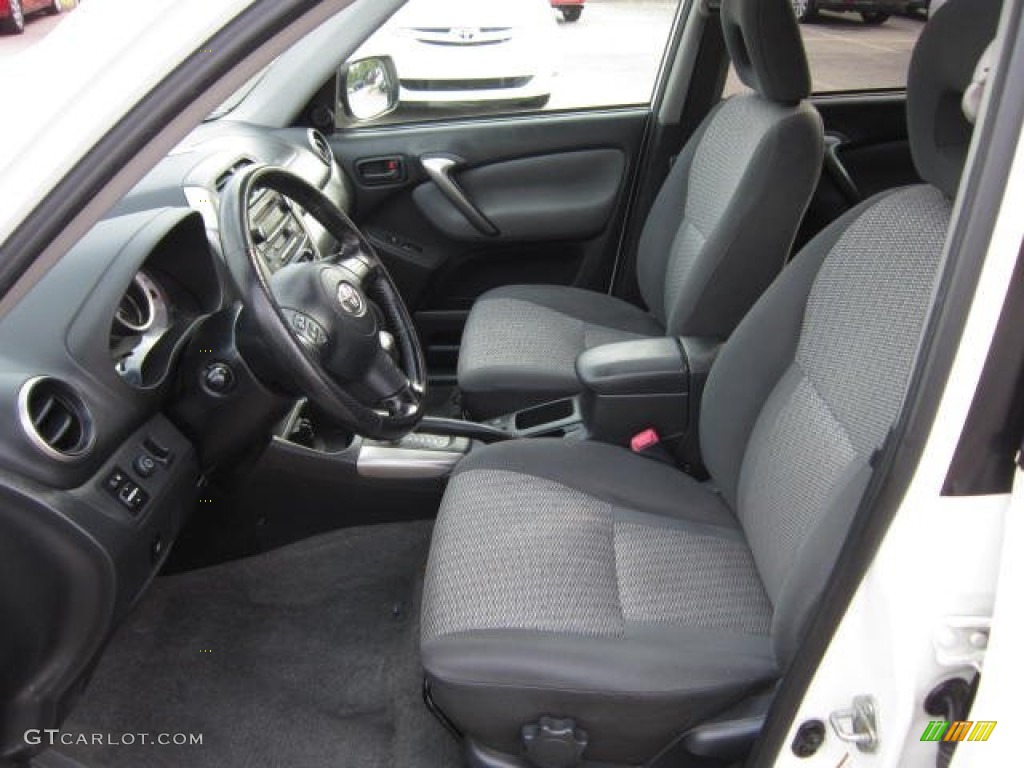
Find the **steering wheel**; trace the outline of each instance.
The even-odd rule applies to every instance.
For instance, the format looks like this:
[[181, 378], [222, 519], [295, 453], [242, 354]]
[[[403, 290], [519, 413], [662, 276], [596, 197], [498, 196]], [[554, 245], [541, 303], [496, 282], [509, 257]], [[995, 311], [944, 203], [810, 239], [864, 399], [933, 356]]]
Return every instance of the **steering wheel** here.
[[[395, 285], [370, 244], [346, 214], [317, 189], [287, 170], [270, 166], [256, 166], [237, 173], [221, 195], [219, 222], [224, 258], [240, 292], [247, 313], [278, 372], [340, 425], [372, 439], [396, 440], [413, 429], [422, 417], [426, 390], [426, 366], [412, 321]], [[272, 272], [256, 246], [249, 208], [255, 195], [264, 189], [276, 192], [308, 212], [338, 243], [336, 254], [318, 261], [288, 264]]]

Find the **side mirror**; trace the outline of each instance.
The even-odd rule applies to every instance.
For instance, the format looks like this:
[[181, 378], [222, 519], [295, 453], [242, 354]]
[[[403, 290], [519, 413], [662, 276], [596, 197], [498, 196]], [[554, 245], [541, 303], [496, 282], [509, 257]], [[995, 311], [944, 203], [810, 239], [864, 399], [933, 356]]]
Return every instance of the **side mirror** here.
[[350, 123], [363, 123], [386, 115], [397, 109], [399, 98], [399, 83], [396, 68], [390, 56], [374, 56], [347, 62], [338, 71], [338, 100]]

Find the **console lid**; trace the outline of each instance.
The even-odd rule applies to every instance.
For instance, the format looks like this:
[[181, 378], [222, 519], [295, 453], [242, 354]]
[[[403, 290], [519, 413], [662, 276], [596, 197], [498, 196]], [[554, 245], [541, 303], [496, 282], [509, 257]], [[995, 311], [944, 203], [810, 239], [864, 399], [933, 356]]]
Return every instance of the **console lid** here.
[[585, 389], [600, 395], [635, 395], [684, 394], [687, 388], [688, 376], [687, 363], [678, 339], [673, 337], [647, 339], [614, 343], [595, 347], [582, 353], [578, 358], [576, 364], [577, 373]]

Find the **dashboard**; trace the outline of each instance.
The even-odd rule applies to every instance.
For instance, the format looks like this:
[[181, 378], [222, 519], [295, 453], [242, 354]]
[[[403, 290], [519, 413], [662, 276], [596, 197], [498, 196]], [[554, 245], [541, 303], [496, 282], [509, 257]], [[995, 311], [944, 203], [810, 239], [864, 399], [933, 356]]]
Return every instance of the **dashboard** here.
[[262, 189], [254, 195], [249, 208], [249, 217], [253, 242], [269, 272], [273, 273], [290, 264], [315, 261], [320, 258], [319, 250], [307, 228], [305, 214], [294, 202], [272, 190]]
[[[119, 204], [46, 273], [0, 322], [0, 573], [18, 574], [25, 586], [5, 597], [0, 616], [16, 616], [21, 641], [0, 644], [6, 672], [0, 676], [1, 700], [25, 702], [19, 716], [56, 726], [87, 680], [88, 667], [74, 665], [97, 657], [110, 633], [159, 570], [200, 494], [204, 476], [234, 446], [252, 442], [289, 401], [248, 369], [235, 344], [240, 322], [236, 290], [221, 254], [218, 215], [219, 195], [234, 174], [253, 163], [282, 166], [318, 188], [343, 211], [351, 208], [351, 188], [323, 136], [306, 129], [273, 130], [222, 120], [200, 126], [147, 175]], [[273, 193], [256, 194], [250, 213], [252, 237], [269, 271], [333, 252], [334, 240], [301, 208]], [[235, 395], [229, 404], [211, 373], [233, 366]]]
[[[329, 142], [318, 131], [302, 128], [271, 130], [226, 120], [202, 124], [145, 177], [110, 213], [114, 217], [163, 206], [188, 207], [200, 214], [211, 233], [218, 231], [217, 208], [220, 193], [236, 173], [256, 163], [284, 167], [319, 189], [342, 210], [350, 213], [352, 205], [352, 185], [335, 160]], [[303, 225], [317, 249], [330, 248], [329, 238], [324, 230], [310, 217], [301, 214]], [[220, 247], [217, 237], [210, 237], [215, 249]]]
[[[203, 319], [236, 303], [235, 287], [221, 256], [218, 214], [219, 195], [235, 173], [253, 164], [281, 166], [314, 185], [343, 211], [351, 208], [351, 185], [334, 159], [325, 137], [305, 128], [274, 130], [222, 120], [200, 126], [139, 182], [133, 190], [69, 252], [5, 318], [0, 331], [0, 413], [0, 470], [10, 470], [55, 488], [73, 488], [89, 477], [135, 424], [161, 408], [176, 386], [175, 373], [178, 360]], [[312, 260], [334, 251], [335, 243], [321, 225], [298, 206], [274, 192], [261, 191], [251, 201], [250, 222], [253, 241], [270, 273], [291, 262]], [[32, 399], [27, 380], [53, 381], [65, 414], [80, 424], [81, 442], [67, 456], [52, 447], [61, 435], [39, 433], [51, 420], [25, 410]]]

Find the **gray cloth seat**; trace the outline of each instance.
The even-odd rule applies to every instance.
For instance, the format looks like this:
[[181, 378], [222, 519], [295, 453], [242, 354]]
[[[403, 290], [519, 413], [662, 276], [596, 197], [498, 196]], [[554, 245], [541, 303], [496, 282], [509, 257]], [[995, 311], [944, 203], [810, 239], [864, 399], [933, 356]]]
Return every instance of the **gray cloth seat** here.
[[481, 418], [511, 412], [527, 405], [558, 399], [574, 392], [579, 386], [574, 364], [580, 352], [603, 344], [664, 335], [664, 330], [651, 315], [628, 303], [605, 294], [568, 287], [538, 285], [534, 286], [511, 286], [492, 290], [480, 298], [473, 308], [464, 333], [460, 354], [459, 384], [468, 411]]
[[610, 764], [644, 764], [693, 726], [786, 672], [819, 600], [871, 474], [871, 460], [898, 416], [941, 266], [942, 252], [972, 128], [960, 112], [943, 108], [969, 85], [975, 61], [995, 34], [1000, 0], [951, 0], [930, 19], [914, 52], [908, 88], [908, 121], [915, 164], [926, 183], [882, 193], [840, 217], [804, 248], [739, 325], [713, 366], [701, 406], [701, 449], [712, 479], [704, 483], [618, 447], [579, 441], [535, 440], [504, 443], [473, 453], [457, 467], [441, 505], [430, 552], [423, 595], [422, 660], [433, 700], [474, 745], [508, 756], [521, 753], [521, 728], [543, 717], [571, 718], [590, 735], [585, 759]]
[[557, 286], [510, 286], [486, 293], [473, 306], [462, 338], [457, 377], [466, 410], [472, 417], [485, 418], [580, 391], [574, 365], [577, 354], [594, 345], [637, 337], [680, 335], [725, 338], [782, 268], [818, 178], [823, 156], [823, 135], [820, 117], [808, 101], [810, 82], [801, 36], [783, 0], [728, 0], [720, 11], [724, 35], [736, 72], [752, 92], [727, 99], [710, 112], [677, 157], [647, 217], [637, 251], [637, 277], [647, 311], [605, 294]]
[[[639, 745], [664, 745], [671, 735], [778, 675], [769, 633], [773, 613], [737, 519], [714, 492], [671, 468], [602, 444], [540, 440], [501, 444], [470, 457], [452, 479], [434, 535], [423, 616], [421, 653], [435, 703], [476, 741], [506, 753], [516, 753], [520, 727], [543, 715], [573, 715], [590, 734], [589, 752], [607, 760], [630, 763], [645, 754]], [[621, 738], [623, 712], [628, 712], [628, 739]]]

